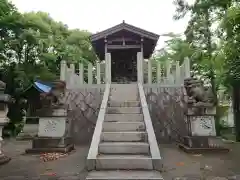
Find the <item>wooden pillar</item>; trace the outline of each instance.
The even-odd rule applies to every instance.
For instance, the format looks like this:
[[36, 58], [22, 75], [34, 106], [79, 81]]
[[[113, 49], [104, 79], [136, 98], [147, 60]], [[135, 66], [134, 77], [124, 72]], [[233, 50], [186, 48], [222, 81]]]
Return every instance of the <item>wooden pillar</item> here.
[[137, 55], [137, 68], [138, 82], [139, 83], [143, 84], [144, 83], [143, 80], [143, 53], [142, 52], [138, 52]]
[[66, 61], [62, 60], [61, 62], [60, 71], [60, 80], [65, 81], [66, 81], [67, 71], [67, 66]]
[[144, 40], [142, 36], [141, 38], [141, 52], [143, 53], [144, 52], [143, 49], [143, 42]]
[[[108, 52], [107, 47], [107, 38], [106, 36], [104, 40], [105, 50], [105, 56], [107, 52]], [[106, 55], [105, 58], [106, 60]]]

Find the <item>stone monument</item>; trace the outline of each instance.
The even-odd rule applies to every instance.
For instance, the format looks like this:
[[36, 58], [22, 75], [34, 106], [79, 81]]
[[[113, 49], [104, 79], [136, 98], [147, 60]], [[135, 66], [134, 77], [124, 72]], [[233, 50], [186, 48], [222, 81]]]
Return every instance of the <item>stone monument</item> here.
[[26, 150], [26, 153], [30, 153], [53, 152], [60, 152], [65, 153], [70, 151], [74, 149], [74, 145], [72, 143], [72, 139], [70, 134], [71, 122], [67, 118], [67, 108], [64, 103], [64, 98], [66, 86], [65, 82], [61, 81], [58, 81], [53, 83], [54, 84], [50, 92], [41, 94], [42, 108], [38, 112], [39, 116], [39, 120], [38, 135], [32, 141], [32, 148]]
[[4, 91], [6, 86], [4, 82], [0, 81], [0, 165], [9, 162], [11, 158], [7, 157], [2, 151], [2, 140], [3, 142], [2, 136], [2, 132], [4, 127], [9, 121], [8, 117], [7, 119], [8, 107], [8, 103], [14, 102], [10, 95], [6, 94], [4, 94]]
[[216, 136], [215, 121], [216, 112], [216, 108], [211, 88], [204, 87], [203, 82], [193, 77], [191, 77], [184, 80], [184, 85], [186, 92], [186, 111], [184, 112], [185, 116], [185, 121], [187, 122], [189, 135], [183, 138], [183, 143], [178, 145], [180, 148], [187, 152], [197, 153], [205, 151], [228, 151], [228, 149], [224, 148], [219, 145], [219, 141]]

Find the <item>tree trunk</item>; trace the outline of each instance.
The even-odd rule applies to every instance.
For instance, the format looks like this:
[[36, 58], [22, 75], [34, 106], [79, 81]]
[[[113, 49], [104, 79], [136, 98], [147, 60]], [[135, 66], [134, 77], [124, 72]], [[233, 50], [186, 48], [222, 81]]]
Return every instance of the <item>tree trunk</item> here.
[[236, 141], [240, 142], [240, 86], [236, 85], [234, 85], [233, 88], [233, 95], [232, 93], [233, 97], [233, 111], [234, 115], [235, 129], [236, 137]]
[[214, 99], [214, 104], [216, 107], [216, 114], [215, 121], [216, 135], [219, 136], [220, 136], [220, 119], [219, 115], [218, 100], [216, 84], [216, 80], [215, 75], [213, 64], [213, 59], [212, 52], [213, 54], [212, 43], [212, 36], [211, 29], [210, 14], [209, 10], [206, 10], [205, 14], [206, 22], [206, 32], [205, 37], [207, 41], [207, 49], [208, 57], [210, 62], [209, 77], [212, 88], [212, 91]]

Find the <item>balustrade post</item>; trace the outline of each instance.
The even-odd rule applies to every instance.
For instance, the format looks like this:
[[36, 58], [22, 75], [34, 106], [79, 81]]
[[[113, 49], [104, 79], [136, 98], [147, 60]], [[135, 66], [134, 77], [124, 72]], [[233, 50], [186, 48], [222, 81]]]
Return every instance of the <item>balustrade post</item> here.
[[66, 75], [67, 71], [67, 65], [65, 60], [63, 60], [61, 61], [60, 72], [60, 80], [65, 81], [66, 81], [66, 77], [67, 73]]
[[106, 65], [105, 63], [106, 71], [105, 69], [106, 74], [106, 83], [112, 84], [111, 83], [111, 54], [110, 53], [106, 53], [105, 56]]
[[148, 61], [148, 84], [152, 84], [152, 62], [150, 58]]
[[143, 53], [142, 52], [138, 52], [137, 55], [137, 68], [138, 74], [137, 72], [138, 76], [138, 83], [144, 84], [142, 83], [144, 83], [143, 76]]

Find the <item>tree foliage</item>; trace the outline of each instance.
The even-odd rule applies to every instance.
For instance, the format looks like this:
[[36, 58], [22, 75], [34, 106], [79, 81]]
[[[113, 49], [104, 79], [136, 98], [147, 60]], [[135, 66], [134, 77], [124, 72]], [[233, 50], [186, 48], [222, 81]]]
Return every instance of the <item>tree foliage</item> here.
[[[176, 20], [183, 19], [186, 15], [190, 15], [190, 19], [186, 28], [183, 36], [172, 36], [172, 32], [170, 35], [171, 39], [166, 42], [166, 46], [157, 55], [156, 59], [175, 60], [182, 61], [185, 57], [189, 57], [191, 62], [191, 69], [193, 74], [203, 80], [206, 84], [211, 86], [216, 105], [219, 106], [218, 94], [219, 90], [223, 89], [230, 93], [231, 87], [234, 83], [240, 83], [240, 59], [239, 57], [240, 53], [239, 49], [240, 45], [239, 43], [240, 37], [240, 9], [239, 2], [232, 0], [196, 0], [193, 4], [189, 4], [186, 0], [175, 0], [174, 4], [176, 8], [174, 18]], [[217, 127], [220, 124], [216, 124]]]
[[[32, 83], [34, 80], [39, 79], [47, 81], [51, 81], [59, 78], [60, 68], [60, 61], [63, 59], [67, 61], [78, 64], [80, 62], [93, 62], [96, 60], [96, 56], [92, 49], [89, 37], [91, 33], [87, 31], [78, 29], [70, 29], [64, 23], [55, 21], [48, 13], [42, 12], [36, 12], [20, 13], [13, 4], [6, 0], [0, 0], [0, 63], [1, 67], [0, 72], [2, 80], [7, 83], [6, 93], [8, 93], [16, 99], [16, 103], [20, 103], [19, 98], [19, 93]], [[18, 108], [20, 104], [15, 104], [10, 107], [9, 115], [11, 122], [15, 122], [17, 119], [21, 119], [21, 110]]]

